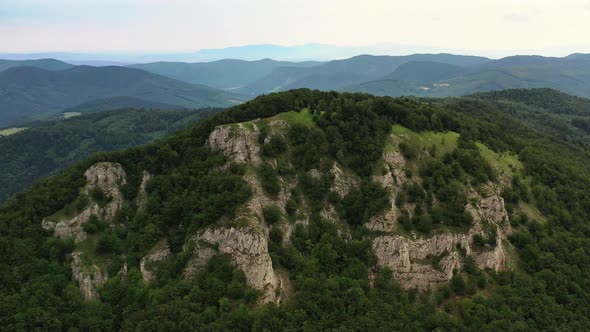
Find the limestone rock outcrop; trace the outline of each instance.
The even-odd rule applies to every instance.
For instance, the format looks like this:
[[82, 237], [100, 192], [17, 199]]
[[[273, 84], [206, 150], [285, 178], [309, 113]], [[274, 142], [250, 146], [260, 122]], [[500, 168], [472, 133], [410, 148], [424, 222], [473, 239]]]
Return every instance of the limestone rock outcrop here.
[[142, 178], [138, 192], [136, 199], [136, 203], [137, 207], [141, 209], [146, 207], [147, 203], [147, 194], [146, 190], [148, 182], [152, 179], [152, 175], [146, 171], [145, 170], [142, 174]]
[[[84, 175], [86, 179], [86, 184], [82, 191], [87, 196], [90, 198], [90, 203], [78, 214], [72, 217], [59, 220], [52, 220], [48, 217], [42, 221], [43, 229], [54, 231], [54, 236], [62, 238], [74, 238], [76, 242], [84, 241], [88, 236], [81, 226], [88, 221], [93, 214], [98, 217], [108, 221], [112, 221], [124, 202], [124, 197], [120, 189], [126, 182], [126, 174], [121, 165], [117, 163], [105, 162], [100, 162], [87, 169]], [[106, 204], [102, 205], [92, 200], [92, 193], [96, 190], [100, 190], [108, 200]]]
[[210, 148], [214, 151], [220, 151], [231, 160], [238, 163], [248, 162], [256, 166], [260, 164], [260, 146], [258, 142], [259, 131], [255, 124], [252, 124], [252, 128], [248, 128], [242, 123], [233, 126], [229, 125], [219, 126], [214, 129], [209, 136], [208, 141]]
[[222, 228], [209, 228], [192, 238], [190, 243], [193, 248], [193, 255], [187, 264], [184, 275], [189, 278], [195, 275], [198, 270], [202, 268], [210, 257], [219, 254], [229, 254], [234, 264], [244, 272], [248, 284], [261, 292], [260, 302], [281, 302], [280, 294], [281, 284], [280, 279], [273, 269], [272, 262], [268, 250], [268, 242], [266, 234], [250, 229]]
[[148, 253], [148, 254], [141, 259], [140, 264], [140, 271], [142, 275], [143, 280], [148, 282], [156, 279], [157, 263], [160, 262], [169, 257], [170, 253], [170, 249], [165, 239], [155, 245]]
[[[373, 240], [372, 247], [380, 266], [388, 266], [404, 288], [412, 288], [425, 289], [450, 280], [455, 271], [461, 271], [464, 261], [463, 255], [471, 257], [479, 268], [484, 269], [489, 268], [497, 271], [504, 268], [506, 261], [506, 256], [503, 241], [510, 232], [510, 226], [503, 199], [492, 185], [483, 186], [483, 191], [487, 191], [487, 197], [481, 197], [479, 193], [471, 192], [472, 197], [479, 196], [466, 206], [466, 211], [473, 215], [474, 223], [467, 233], [461, 234], [443, 233], [428, 237], [419, 237], [414, 234], [410, 236], [392, 235], [380, 235]], [[491, 236], [486, 231], [494, 228], [495, 237], [493, 246], [487, 245], [481, 248], [474, 246], [473, 239], [476, 235]], [[439, 265], [435, 266], [431, 263], [436, 256]]]
[[71, 264], [72, 268], [72, 279], [78, 283], [83, 298], [87, 300], [98, 298], [97, 288], [103, 285], [108, 280], [108, 275], [106, 271], [102, 271], [97, 265], [85, 265], [81, 258], [82, 252], [73, 252], [71, 255], [72, 260]]

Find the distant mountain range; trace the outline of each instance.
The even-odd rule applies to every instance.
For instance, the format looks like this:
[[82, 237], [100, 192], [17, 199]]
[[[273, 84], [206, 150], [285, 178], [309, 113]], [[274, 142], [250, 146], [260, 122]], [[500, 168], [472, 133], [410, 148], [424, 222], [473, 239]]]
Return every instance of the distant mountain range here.
[[0, 60], [0, 127], [7, 126], [19, 121], [35, 119], [39, 116], [67, 111], [98, 111], [123, 107], [146, 108], [179, 108], [224, 107], [243, 102], [259, 95], [299, 88], [353, 92], [363, 92], [380, 96], [395, 96], [410, 95], [422, 97], [460, 96], [496, 90], [528, 88], [553, 88], [576, 96], [590, 97], [590, 54], [577, 53], [563, 58], [535, 56], [513, 56], [495, 60], [483, 57], [446, 54], [417, 54], [405, 56], [383, 56], [361, 55], [341, 60], [293, 62], [267, 59], [252, 61], [229, 59], [210, 62], [159, 62], [103, 67], [78, 66], [52, 59], [32, 60]]
[[24, 67], [22, 66], [34, 67], [49, 70], [59, 70], [68, 69], [74, 67], [74, 65], [61, 61], [54, 59], [41, 59], [37, 60], [0, 60], [0, 72], [14, 67]]
[[277, 61], [269, 59], [264, 59], [256, 61], [250, 61], [227, 59], [210, 62], [187, 63], [179, 62], [159, 62], [144, 64], [136, 64], [129, 67], [145, 70], [154, 73], [195, 84], [201, 84], [223, 89], [233, 89], [240, 88], [249, 83], [263, 78], [277, 68], [284, 67], [307, 68], [321, 64], [321, 62], [310, 61], [302, 62], [297, 62]]
[[262, 94], [300, 88], [354, 92], [364, 92], [376, 95], [393, 96], [410, 95], [430, 97], [459, 96], [488, 91], [519, 88], [554, 88], [577, 96], [590, 97], [590, 54], [573, 54], [563, 58], [532, 56], [515, 56], [494, 60], [483, 57], [454, 55], [450, 54], [416, 54], [407, 56], [383, 56], [361, 55], [346, 59], [326, 62], [308, 62], [300, 63], [263, 60], [252, 62], [237, 60], [227, 60], [208, 63], [156, 63], [136, 65], [131, 66], [180, 80], [222, 88], [253, 97]]
[[535, 56], [515, 56], [487, 62], [474, 66], [451, 66], [447, 63], [433, 62], [410, 62], [401, 66], [392, 72], [374, 80], [343, 86], [336, 86], [335, 89], [343, 91], [364, 92], [377, 95], [398, 96], [402, 95], [435, 96], [439, 97], [465, 95], [479, 92], [519, 88], [554, 88], [572, 94], [585, 97], [590, 97], [590, 55], [580, 54], [576, 54], [563, 58], [551, 58]]
[[[80, 104], [95, 105], [101, 100], [108, 105], [109, 109], [131, 106], [151, 108], [166, 105], [173, 108], [225, 107], [241, 103], [247, 99], [241, 96], [210, 87], [183, 82], [137, 69], [116, 66], [104, 67], [77, 66], [62, 70], [48, 70], [37, 67], [26, 66], [8, 68], [0, 73], [0, 127], [9, 125], [16, 122], [30, 120], [49, 114], [61, 112]], [[132, 106], [129, 98], [133, 98]]]
[[[76, 64], [97, 65], [104, 63], [116, 64], [125, 63], [143, 63], [163, 61], [172, 62], [206, 62], [228, 59], [238, 59], [252, 61], [268, 58], [286, 61], [322, 61], [348, 58], [360, 54], [401, 54], [424, 53], [439, 53], [443, 51], [439, 48], [414, 45], [391, 44], [389, 43], [363, 46], [341, 46], [313, 43], [289, 46], [269, 44], [246, 45], [213, 49], [203, 49], [195, 51], [179, 52], [160, 52], [156, 53], [136, 52], [53, 52], [31, 53], [0, 53], [0, 58], [15, 60], [54, 58]], [[458, 51], [454, 53], [464, 53]]]
[[335, 60], [311, 67], [281, 67], [276, 69], [267, 76], [235, 91], [251, 95], [258, 95], [264, 93], [287, 90], [295, 88], [308, 88], [324, 90], [338, 90], [347, 86], [377, 79], [382, 76], [395, 70], [401, 65], [413, 61], [435, 61], [446, 64], [450, 64], [468, 67], [487, 63], [492, 60], [482, 57], [442, 54], [417, 54], [408, 56], [382, 56], [362, 55], [342, 60]]

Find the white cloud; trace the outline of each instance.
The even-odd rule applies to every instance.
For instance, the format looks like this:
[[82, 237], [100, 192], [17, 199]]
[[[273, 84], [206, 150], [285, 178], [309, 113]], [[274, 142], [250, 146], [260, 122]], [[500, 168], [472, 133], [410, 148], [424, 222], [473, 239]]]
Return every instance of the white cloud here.
[[517, 23], [527, 23], [529, 20], [529, 18], [520, 14], [512, 13], [504, 16], [505, 20]]

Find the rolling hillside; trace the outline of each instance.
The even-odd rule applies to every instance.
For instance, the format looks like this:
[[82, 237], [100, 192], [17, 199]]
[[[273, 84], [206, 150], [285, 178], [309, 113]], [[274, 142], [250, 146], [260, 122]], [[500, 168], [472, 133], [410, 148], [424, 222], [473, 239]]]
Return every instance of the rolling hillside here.
[[219, 111], [219, 109], [208, 109], [173, 111], [152, 110], [146, 111], [131, 109], [117, 109], [94, 114], [84, 115], [65, 120], [46, 122], [5, 137], [0, 136], [0, 167], [3, 171], [3, 175], [0, 179], [0, 203], [15, 193], [29, 186], [39, 178], [59, 171], [76, 162], [98, 152], [110, 151], [145, 144], [181, 129], [209, 114]]
[[342, 60], [335, 60], [309, 68], [280, 67], [276, 69], [264, 78], [235, 91], [247, 94], [254, 95], [276, 91], [281, 91], [296, 88], [308, 88], [326, 90], [336, 90], [351, 85], [378, 79], [395, 70], [402, 64], [413, 61], [427, 61], [467, 67], [479, 65], [489, 62], [489, 59], [481, 57], [444, 54], [417, 54], [408, 56], [382, 56], [362, 55]]
[[174, 105], [131, 97], [120, 96], [118, 97], [114, 97], [95, 100], [76, 105], [63, 110], [63, 112], [74, 112], [87, 113], [100, 112], [109, 110], [126, 108], [141, 109], [149, 109], [172, 110], [183, 109], [184, 107], [178, 105]]
[[520, 88], [549, 88], [561, 90], [567, 93], [583, 97], [590, 97], [590, 59], [583, 55], [556, 58], [536, 56], [517, 56], [509, 57], [467, 68], [450, 68], [447, 64], [415, 62], [402, 66], [391, 73], [377, 79], [340, 88], [343, 91], [353, 91], [392, 96], [408, 95], [427, 96], [437, 97], [466, 95], [481, 92]]
[[485, 101], [493, 104], [502, 112], [512, 118], [520, 120], [540, 130], [557, 136], [566, 141], [590, 146], [590, 99], [572, 96], [553, 89], [540, 88], [538, 89], [519, 89], [496, 91], [471, 95], [466, 97]]
[[100, 67], [78, 66], [69, 69], [52, 71], [31, 67], [16, 67], [0, 72], [0, 103], [3, 107], [0, 111], [0, 126], [5, 126], [18, 121], [23, 121], [47, 114], [56, 113], [73, 106], [101, 99], [124, 96], [154, 102], [189, 108], [216, 107], [225, 107], [244, 102], [244, 97], [205, 86], [186, 83], [137, 69], [121, 67]]
[[264, 59], [256, 61], [251, 61], [227, 59], [210, 62], [189, 63], [181, 62], [160, 62], [130, 65], [129, 67], [145, 70], [156, 74], [195, 84], [200, 84], [222, 89], [231, 90], [236, 89], [263, 78], [275, 69], [279, 67], [309, 67], [321, 64], [321, 62], [310, 61], [304, 62], [297, 62], [277, 61], [269, 59]]
[[42, 69], [51, 70], [61, 70], [71, 68], [75, 66], [68, 63], [53, 59], [41, 59], [39, 60], [0, 60], [0, 72], [10, 68], [17, 67], [34, 67]]

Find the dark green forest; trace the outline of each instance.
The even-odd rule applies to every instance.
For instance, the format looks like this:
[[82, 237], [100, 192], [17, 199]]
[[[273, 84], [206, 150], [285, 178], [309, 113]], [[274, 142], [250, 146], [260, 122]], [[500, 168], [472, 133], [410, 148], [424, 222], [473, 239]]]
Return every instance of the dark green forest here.
[[183, 128], [205, 116], [221, 109], [205, 109], [190, 111], [168, 111], [125, 109], [116, 110], [79, 116], [64, 120], [37, 123], [31, 128], [16, 134], [0, 138], [0, 167], [4, 174], [0, 180], [0, 202], [4, 201], [13, 194], [28, 187], [36, 180], [60, 170], [97, 152], [118, 150], [147, 143], [175, 132]]
[[[0, 209], [0, 325], [7, 330], [39, 330], [218, 331], [336, 330], [471, 331], [585, 331], [590, 324], [590, 155], [583, 145], [573, 143], [524, 119], [513, 119], [494, 104], [468, 97], [432, 103], [408, 99], [302, 89], [266, 95], [206, 118], [152, 144], [114, 152], [97, 153], [11, 197]], [[379, 170], [379, 160], [393, 125], [400, 125], [415, 132], [459, 133], [458, 146], [449, 152], [428, 151], [434, 157], [419, 170], [420, 185], [404, 187], [402, 198], [416, 206], [411, 216], [399, 221], [407, 230], [427, 234], [446, 226], [461, 229], [472, 222], [463, 210], [466, 187], [497, 180], [499, 176], [476, 147], [480, 142], [495, 152], [517, 155], [524, 169], [503, 192], [514, 231], [508, 240], [516, 248], [517, 265], [506, 271], [481, 270], [467, 263], [464, 273], [455, 275], [449, 284], [429, 291], [403, 290], [388, 268], [377, 268], [370, 240], [373, 235], [365, 226], [368, 219], [383, 210], [388, 202], [383, 188], [370, 180]], [[235, 164], [222, 171], [228, 159], [205, 144], [215, 126], [267, 118], [289, 111], [303, 112], [304, 108], [311, 113], [311, 124], [293, 123], [285, 138], [261, 136], [263, 160], [254, 171], [267, 196], [277, 195], [277, 176], [298, 180], [289, 197], [286, 216], [269, 206], [264, 212], [265, 223], [272, 225], [268, 244], [274, 266], [288, 270], [294, 293], [283, 304], [258, 304], [259, 292], [247, 286], [244, 273], [235, 267], [227, 255], [215, 256], [191, 281], [180, 277], [188, 258], [182, 247], [189, 235], [226, 217], [230, 220], [252, 193], [242, 176], [250, 170]], [[113, 275], [99, 290], [100, 300], [84, 301], [76, 284], [72, 281], [68, 255], [78, 246], [73, 241], [55, 238], [41, 227], [41, 220], [78, 200], [86, 168], [101, 160], [121, 163], [129, 176], [124, 192], [127, 203], [119, 212], [113, 227], [108, 228], [95, 219], [87, 229], [100, 235], [96, 253], [112, 257], [111, 270], [118, 271], [117, 261], [124, 257], [130, 266], [127, 276]], [[165, 237], [173, 254], [161, 265], [156, 282], [143, 282], [138, 267], [139, 261], [158, 240]], [[342, 197], [328, 191], [333, 181], [329, 169], [335, 160], [360, 178], [359, 186]], [[306, 205], [311, 215], [309, 226], [295, 225], [290, 245], [283, 245], [281, 227]], [[134, 202], [144, 169], [155, 175], [148, 187], [146, 208], [138, 209]], [[338, 207], [346, 232], [322, 218], [321, 209], [328, 202]], [[532, 205], [542, 212], [545, 220], [533, 220], [517, 212], [520, 201]], [[409, 161], [422, 153], [411, 146], [399, 147]], [[318, 178], [308, 174], [311, 169], [318, 170]], [[96, 192], [95, 201], [107, 199]]]
[[474, 94], [468, 97], [489, 102], [512, 118], [521, 120], [538, 129], [552, 134], [574, 144], [582, 144], [588, 146], [590, 142], [590, 99], [573, 96], [551, 89], [514, 89]]

